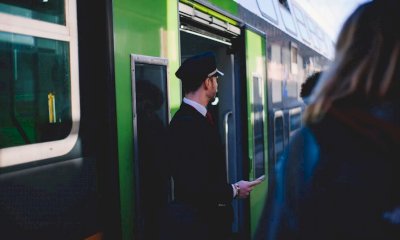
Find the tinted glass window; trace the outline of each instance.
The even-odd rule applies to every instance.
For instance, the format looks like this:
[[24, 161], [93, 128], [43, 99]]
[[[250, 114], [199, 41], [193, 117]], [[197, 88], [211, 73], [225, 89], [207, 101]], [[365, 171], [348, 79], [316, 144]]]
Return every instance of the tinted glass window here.
[[69, 59], [69, 45], [65, 42], [34, 37], [30, 36], [0, 32], [0, 110], [0, 148], [64, 139], [69, 133], [72, 125], [71, 114], [71, 99]]
[[136, 76], [135, 74], [136, 84], [137, 98], [137, 112], [147, 112], [151, 111], [151, 114], [155, 114], [162, 122], [165, 127], [168, 122], [168, 108], [166, 99], [167, 97], [166, 90], [167, 92], [167, 73], [166, 66], [160, 65], [156, 65], [141, 63], [136, 63], [135, 66]]
[[299, 111], [298, 113], [292, 114], [291, 113], [289, 118], [290, 122], [290, 135], [292, 135], [294, 131], [300, 128], [302, 123], [301, 118], [301, 114]]
[[262, 79], [258, 77], [253, 77], [253, 107], [252, 109], [254, 117], [254, 152], [255, 174], [256, 178], [261, 176], [265, 174], [264, 159], [265, 159], [264, 154], [264, 120], [263, 116], [264, 112], [263, 93], [264, 94], [263, 90], [263, 86]]
[[284, 148], [284, 132], [283, 117], [281, 116], [279, 116], [275, 118], [274, 123], [274, 143], [275, 157], [275, 161], [277, 161], [282, 155]]
[[34, 1], [30, 0], [0, 0], [0, 12], [24, 17], [58, 24], [65, 25], [65, 5], [64, 0], [38, 0]]
[[138, 191], [136, 193], [136, 214], [138, 221], [138, 229], [137, 231], [139, 236], [145, 234], [145, 229], [154, 228], [154, 221], [159, 218], [159, 214], [162, 207], [169, 201], [168, 182], [163, 177], [162, 171], [166, 170], [165, 147], [165, 137], [168, 120], [167, 87], [167, 66], [143, 63], [136, 61], [134, 67], [134, 94], [136, 105], [136, 121], [135, 132], [138, 134], [135, 138], [135, 144], [138, 148], [135, 158], [135, 168], [137, 172]]

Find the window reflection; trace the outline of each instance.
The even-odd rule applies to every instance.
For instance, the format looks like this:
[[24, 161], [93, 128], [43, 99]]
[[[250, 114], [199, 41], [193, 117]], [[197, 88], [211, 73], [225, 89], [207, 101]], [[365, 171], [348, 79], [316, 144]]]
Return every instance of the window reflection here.
[[257, 77], [253, 77], [253, 110], [252, 108], [254, 119], [254, 155], [255, 173], [255, 177], [257, 178], [265, 174], [264, 157], [264, 120], [263, 116], [264, 112], [263, 93], [264, 95], [263, 87], [262, 78]]
[[0, 70], [1, 74], [0, 83], [0, 123], [0, 148], [57, 140], [67, 137], [71, 129], [72, 124], [71, 115], [71, 99], [69, 59], [69, 45], [65, 42], [9, 33], [0, 32]]
[[276, 161], [282, 156], [284, 148], [284, 130], [283, 115], [281, 115], [279, 116], [276, 112], [275, 116], [274, 125], [274, 143], [275, 157], [275, 161]]
[[65, 5], [64, 0], [39, 0], [35, 1], [19, 0], [0, 0], [0, 12], [15, 15], [32, 19], [44, 21], [53, 23], [58, 24], [65, 25]]

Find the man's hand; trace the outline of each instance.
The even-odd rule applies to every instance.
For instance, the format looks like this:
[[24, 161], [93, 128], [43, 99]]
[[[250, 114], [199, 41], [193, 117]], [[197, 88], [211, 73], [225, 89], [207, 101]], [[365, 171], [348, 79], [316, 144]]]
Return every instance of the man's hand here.
[[253, 181], [246, 181], [242, 180], [234, 184], [239, 187], [238, 194], [238, 198], [247, 198], [250, 194], [250, 193], [256, 185], [260, 184], [262, 181], [261, 179], [257, 179]]

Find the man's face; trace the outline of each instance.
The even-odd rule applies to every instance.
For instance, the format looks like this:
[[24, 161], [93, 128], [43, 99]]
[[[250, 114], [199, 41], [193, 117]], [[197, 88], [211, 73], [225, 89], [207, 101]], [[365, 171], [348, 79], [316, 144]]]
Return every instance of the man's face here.
[[214, 77], [210, 77], [209, 79], [211, 82], [211, 86], [210, 91], [211, 99], [214, 99], [215, 98], [218, 91], [218, 76], [212, 76]]

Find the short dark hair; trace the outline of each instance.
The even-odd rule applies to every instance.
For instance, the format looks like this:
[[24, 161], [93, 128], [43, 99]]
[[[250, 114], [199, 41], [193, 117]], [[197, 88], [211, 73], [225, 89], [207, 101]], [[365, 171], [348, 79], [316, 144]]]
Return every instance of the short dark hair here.
[[319, 72], [315, 72], [309, 76], [301, 86], [301, 89], [300, 96], [303, 100], [308, 97], [309, 97], [317, 83], [320, 76], [322, 72], [320, 70]]
[[202, 78], [198, 76], [192, 76], [191, 79], [182, 79], [182, 87], [185, 94], [188, 93], [196, 91], [201, 85], [206, 78]]

